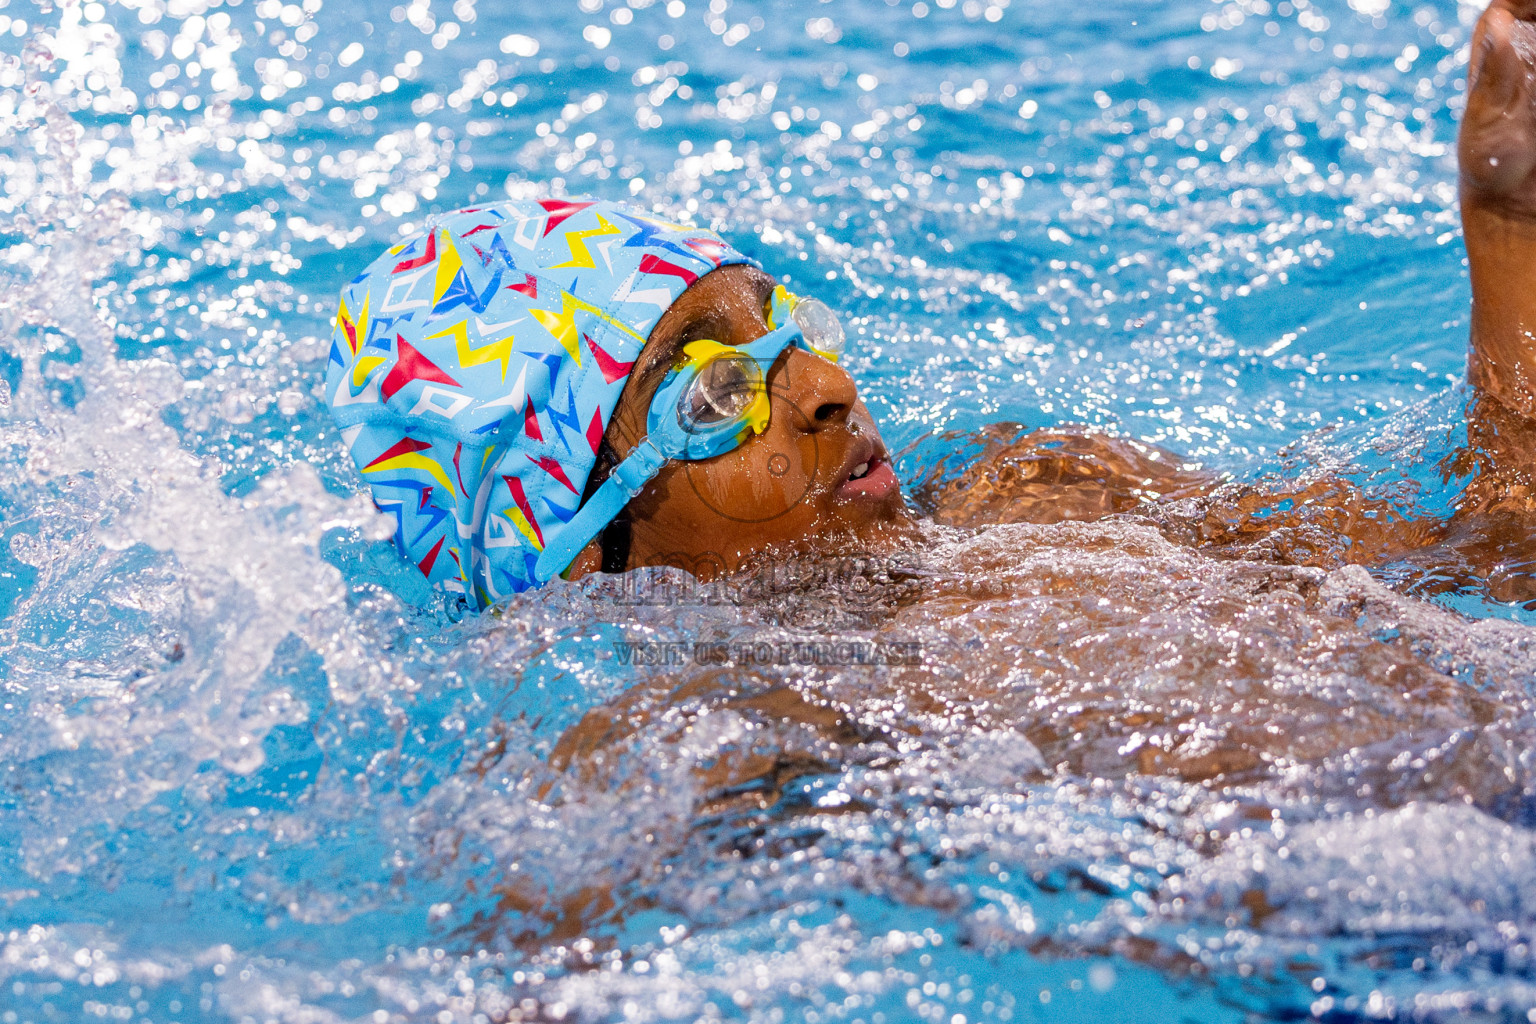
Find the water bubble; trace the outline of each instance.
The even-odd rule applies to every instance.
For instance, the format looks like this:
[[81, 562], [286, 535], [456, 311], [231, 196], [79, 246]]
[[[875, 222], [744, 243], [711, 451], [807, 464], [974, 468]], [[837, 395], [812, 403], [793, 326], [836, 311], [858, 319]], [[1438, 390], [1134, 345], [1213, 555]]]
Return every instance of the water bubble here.
[[28, 40], [22, 51], [21, 58], [24, 63], [40, 71], [46, 71], [53, 65], [55, 58], [46, 36], [39, 36]]
[[[718, 1016], [722, 992], [764, 1018], [824, 1012], [973, 1020], [1051, 992], [1050, 1012], [1135, 987], [1197, 1017], [1525, 1010], [1529, 621], [1519, 572], [1447, 574], [1443, 562], [1345, 563], [1363, 556], [1338, 516], [1357, 525], [1448, 522], [1464, 478], [1461, 374], [1465, 277], [1455, 245], [1455, 82], [1470, 22], [1281, 6], [1168, 4], [1108, 30], [1095, 7], [945, 1], [777, 16], [753, 2], [601, 4], [543, 11], [539, 39], [513, 4], [82, 5], [0, 22], [0, 750], [16, 782], [0, 838], [16, 854], [4, 885], [7, 993], [20, 1016]], [[718, 225], [776, 275], [822, 294], [857, 339], [844, 360], [912, 482], [943, 459], [1009, 449], [970, 477], [956, 463], [914, 498], [957, 493], [1019, 523], [924, 527], [923, 560], [900, 569], [779, 575], [753, 596], [699, 586], [676, 570], [555, 584], [488, 617], [432, 596], [363, 491], [318, 393], [341, 281], [443, 210], [507, 194], [634, 195], [664, 219]], [[1207, 474], [1216, 490], [1146, 504], [1160, 465]], [[995, 420], [1092, 423], [1101, 441], [1052, 427], [1051, 437], [975, 432]], [[1325, 960], [1328, 1004], [1274, 965]], [[1154, 965], [1198, 961], [1210, 982], [1192, 989]], [[668, 664], [619, 663], [624, 643], [655, 646]], [[144, 892], [174, 893], [139, 931]], [[1116, 472], [1138, 473], [1130, 491], [1104, 486]]]

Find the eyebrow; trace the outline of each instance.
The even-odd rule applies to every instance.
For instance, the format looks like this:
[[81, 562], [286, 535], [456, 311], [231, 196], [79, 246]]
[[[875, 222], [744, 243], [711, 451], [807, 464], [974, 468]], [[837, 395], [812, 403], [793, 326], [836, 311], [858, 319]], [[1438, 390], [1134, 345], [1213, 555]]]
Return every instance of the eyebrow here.
[[640, 394], [655, 390], [653, 385], [657, 384], [671, 368], [682, 348], [688, 343], [708, 337], [714, 331], [709, 328], [714, 322], [712, 314], [692, 321], [662, 349], [658, 351], [653, 361], [647, 366], [630, 382]]
[[[657, 356], [655, 360], [633, 379], [632, 383], [640, 393], [651, 392], [672, 366], [682, 348], [693, 341], [712, 338], [721, 332], [717, 311], [711, 308], [701, 316], [687, 323], [684, 327]], [[754, 267], [753, 279], [758, 291], [760, 301], [766, 303], [771, 296], [775, 281], [770, 275]]]

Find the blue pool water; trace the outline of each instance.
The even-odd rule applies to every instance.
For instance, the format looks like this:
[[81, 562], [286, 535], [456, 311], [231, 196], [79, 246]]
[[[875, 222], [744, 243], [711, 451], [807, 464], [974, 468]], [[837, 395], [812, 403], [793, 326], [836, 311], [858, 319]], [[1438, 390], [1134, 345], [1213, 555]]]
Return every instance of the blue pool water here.
[[[431, 599], [398, 564], [319, 399], [334, 293], [371, 256], [436, 213], [486, 198], [565, 192], [628, 198], [720, 229], [769, 268], [846, 311], [854, 372], [910, 482], [968, 431], [992, 422], [1078, 423], [1168, 447], [1236, 480], [1327, 470], [1441, 516], [1465, 482], [1436, 468], [1460, 444], [1468, 284], [1455, 202], [1454, 137], [1474, 4], [1440, 0], [958, 0], [762, 3], [745, 0], [413, 0], [407, 5], [340, 0], [0, 0], [0, 1022], [635, 1020], [977, 1021], [1536, 1020], [1536, 820], [1531, 807], [1533, 613], [1469, 586], [1427, 603], [1393, 590], [1393, 571], [1264, 569], [1178, 547], [1135, 522], [933, 533], [922, 571], [938, 595], [821, 629], [823, 639], [918, 644], [916, 666], [637, 664], [623, 644], [803, 641], [772, 600], [710, 601], [667, 572], [551, 590], [469, 620]], [[1226, 728], [1282, 737], [1259, 769], [1226, 784], [1135, 769], [1159, 727], [1199, 743]], [[709, 771], [753, 758], [787, 767], [777, 789], [711, 790]], [[589, 712], [615, 719], [603, 753], [564, 771], [563, 736]], [[779, 686], [840, 719], [836, 730], [738, 698]], [[1366, 731], [1312, 750], [1341, 721]]]

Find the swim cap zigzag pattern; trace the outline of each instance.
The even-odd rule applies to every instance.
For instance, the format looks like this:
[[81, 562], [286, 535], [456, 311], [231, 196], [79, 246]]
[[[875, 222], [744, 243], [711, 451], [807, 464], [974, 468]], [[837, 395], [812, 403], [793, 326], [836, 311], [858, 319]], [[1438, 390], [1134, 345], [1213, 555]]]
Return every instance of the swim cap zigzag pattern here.
[[480, 607], [546, 582], [533, 572], [539, 554], [575, 513], [612, 411], [649, 333], [672, 302], [700, 276], [720, 266], [751, 261], [708, 230], [672, 224], [617, 203], [561, 200], [509, 201], [442, 215], [420, 236], [388, 251], [343, 290], [330, 354], [326, 398], [378, 507], [396, 518], [396, 549], [435, 585], [465, 595]]

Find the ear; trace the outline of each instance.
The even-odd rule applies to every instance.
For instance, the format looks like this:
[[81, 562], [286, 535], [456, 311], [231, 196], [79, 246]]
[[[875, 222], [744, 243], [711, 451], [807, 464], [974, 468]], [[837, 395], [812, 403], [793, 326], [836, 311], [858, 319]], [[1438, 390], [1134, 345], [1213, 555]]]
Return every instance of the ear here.
[[600, 571], [602, 564], [602, 554], [599, 540], [595, 539], [587, 544], [576, 557], [565, 571], [560, 574], [562, 578], [568, 581], [576, 581], [586, 576]]

